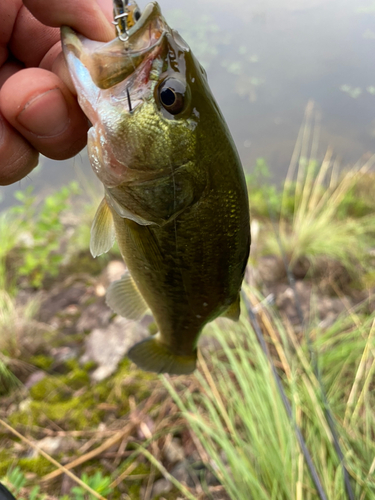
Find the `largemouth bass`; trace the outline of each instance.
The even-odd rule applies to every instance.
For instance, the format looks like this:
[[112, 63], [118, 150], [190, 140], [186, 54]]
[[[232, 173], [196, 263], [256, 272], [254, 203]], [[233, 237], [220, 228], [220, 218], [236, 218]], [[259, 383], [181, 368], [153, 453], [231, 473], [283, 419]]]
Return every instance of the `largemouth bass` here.
[[107, 292], [107, 303], [116, 313], [131, 319], [139, 319], [150, 309], [158, 327], [158, 333], [132, 347], [128, 355], [140, 368], [158, 373], [183, 374], [191, 373], [196, 365], [198, 338], [205, 324], [222, 315], [237, 320], [240, 312], [240, 290], [250, 249], [249, 207], [244, 174], [229, 130], [208, 86], [206, 73], [180, 35], [168, 26], [157, 3], [149, 4], [129, 32], [129, 40], [125, 43], [117, 39], [105, 44], [89, 40], [66, 27], [62, 28], [62, 40], [66, 60], [76, 88], [80, 105], [92, 124], [88, 134], [88, 150], [92, 168], [105, 187], [105, 194], [94, 219], [91, 235], [91, 251], [94, 257], [108, 251], [116, 239], [129, 272], [122, 279], [111, 284]]

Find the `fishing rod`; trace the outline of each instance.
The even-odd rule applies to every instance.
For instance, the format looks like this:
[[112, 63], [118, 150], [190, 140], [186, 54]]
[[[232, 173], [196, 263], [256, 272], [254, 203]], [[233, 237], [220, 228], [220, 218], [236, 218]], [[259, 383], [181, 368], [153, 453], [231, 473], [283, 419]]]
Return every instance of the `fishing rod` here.
[[7, 488], [1, 483], [0, 484], [0, 500], [16, 500], [15, 498]]

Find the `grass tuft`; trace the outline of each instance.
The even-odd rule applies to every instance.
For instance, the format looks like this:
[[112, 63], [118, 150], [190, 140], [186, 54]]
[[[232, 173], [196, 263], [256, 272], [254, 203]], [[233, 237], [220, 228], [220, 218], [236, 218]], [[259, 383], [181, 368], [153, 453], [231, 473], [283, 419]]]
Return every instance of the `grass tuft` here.
[[307, 108], [304, 122], [297, 141], [281, 198], [279, 210], [269, 205], [270, 215], [279, 213], [278, 236], [268, 221], [262, 248], [262, 254], [281, 255], [280, 243], [292, 268], [300, 259], [307, 259], [313, 272], [319, 267], [323, 259], [328, 259], [342, 265], [351, 276], [364, 274], [372, 259], [370, 252], [375, 234], [375, 215], [371, 207], [372, 199], [368, 194], [368, 184], [374, 185], [374, 176], [371, 170], [375, 163], [375, 155], [361, 165], [356, 165], [348, 171], [339, 171], [339, 165], [329, 150], [319, 165], [315, 159], [318, 131], [313, 129], [314, 109], [311, 103]]
[[[258, 343], [247, 317], [242, 317], [240, 324], [232, 329], [219, 328], [217, 324], [212, 327], [212, 332], [220, 343], [222, 350], [211, 352], [209, 358], [201, 357], [201, 370], [197, 375], [200, 386], [199, 391], [180, 393], [167, 377], [164, 382], [205, 451], [211, 467], [231, 497], [237, 499], [314, 500], [319, 498], [311, 481], [290, 422], [287, 417], [268, 363]], [[372, 391], [375, 355], [370, 348], [373, 344], [375, 313], [359, 327], [349, 313], [340, 318], [324, 333], [311, 326], [307, 332], [314, 340], [314, 346], [331, 408], [338, 427], [340, 438], [356, 498], [375, 498], [375, 486], [370, 471], [374, 469], [375, 445], [373, 439], [375, 431], [375, 417], [373, 412], [375, 397]], [[329, 500], [341, 500], [346, 497], [341, 465], [334, 448], [330, 430], [325, 419], [320, 389], [308, 358], [308, 347], [304, 341], [298, 338], [290, 327], [284, 326], [275, 311], [263, 312], [258, 317], [281, 375], [285, 389], [292, 404], [294, 419], [301, 429]]]

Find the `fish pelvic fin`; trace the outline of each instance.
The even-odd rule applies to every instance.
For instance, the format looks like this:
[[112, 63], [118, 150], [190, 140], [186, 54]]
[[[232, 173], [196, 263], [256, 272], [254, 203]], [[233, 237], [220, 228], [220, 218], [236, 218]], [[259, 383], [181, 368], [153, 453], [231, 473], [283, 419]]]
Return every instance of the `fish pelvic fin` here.
[[236, 298], [229, 307], [221, 316], [232, 320], [233, 321], [238, 321], [240, 316], [240, 295], [239, 292]]
[[112, 214], [105, 198], [104, 197], [98, 208], [93, 221], [91, 229], [90, 248], [91, 253], [94, 258], [109, 251], [113, 246], [115, 239], [115, 229]]
[[158, 333], [156, 335], [145, 339], [132, 347], [127, 354], [131, 361], [133, 361], [140, 368], [144, 370], [159, 373], [167, 373], [173, 375], [186, 375], [192, 373], [196, 367], [197, 353], [196, 349], [191, 356], [176, 355], [164, 344], [160, 342]]
[[148, 306], [142, 296], [129, 272], [128, 272], [123, 275], [121, 279], [111, 283], [107, 290], [106, 297], [106, 303], [114, 312], [128, 319], [134, 320], [138, 320], [142, 318], [148, 310]]

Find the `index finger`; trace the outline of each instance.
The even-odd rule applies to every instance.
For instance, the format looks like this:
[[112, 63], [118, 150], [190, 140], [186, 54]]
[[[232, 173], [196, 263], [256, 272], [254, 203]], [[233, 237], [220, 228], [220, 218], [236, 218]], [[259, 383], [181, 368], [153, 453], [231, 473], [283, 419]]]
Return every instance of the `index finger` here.
[[61, 0], [23, 0], [24, 4], [39, 21], [46, 25], [54, 27], [59, 27], [63, 25], [67, 25], [73, 28], [86, 37], [100, 41], [108, 41], [115, 37], [114, 28], [110, 21], [112, 17], [112, 4], [110, 0], [66, 0], [62, 3]]

